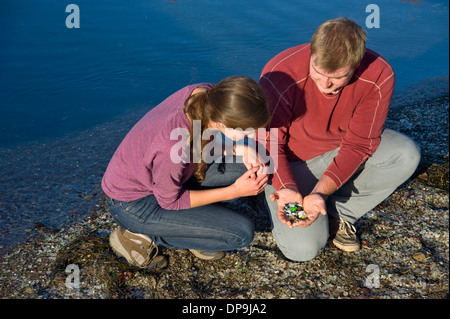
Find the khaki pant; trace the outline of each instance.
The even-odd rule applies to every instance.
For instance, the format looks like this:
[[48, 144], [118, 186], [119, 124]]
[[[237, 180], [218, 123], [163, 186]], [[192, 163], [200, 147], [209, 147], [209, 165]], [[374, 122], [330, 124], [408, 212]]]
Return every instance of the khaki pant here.
[[[407, 180], [414, 172], [420, 162], [420, 150], [416, 143], [406, 136], [390, 129], [385, 129], [381, 137], [380, 145], [376, 151], [355, 173], [350, 180], [334, 193], [327, 198], [327, 216], [319, 214], [318, 219], [307, 228], [298, 228], [290, 229], [279, 220], [277, 214], [277, 203], [270, 200], [269, 195], [275, 191], [271, 184], [265, 188], [266, 203], [270, 211], [272, 223], [272, 232], [280, 249], [287, 258], [296, 261], [304, 261], [312, 259], [323, 249], [327, 242], [329, 234], [328, 227], [328, 218], [340, 218], [353, 223], [372, 209], [394, 192], [396, 188]], [[338, 148], [305, 162], [294, 162], [290, 164], [300, 192], [304, 196], [308, 195], [338, 152]]]

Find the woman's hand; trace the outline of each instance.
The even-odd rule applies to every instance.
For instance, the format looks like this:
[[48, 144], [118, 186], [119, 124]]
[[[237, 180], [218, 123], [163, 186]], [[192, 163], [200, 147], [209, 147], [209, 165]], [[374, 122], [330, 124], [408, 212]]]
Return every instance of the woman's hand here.
[[251, 168], [235, 181], [235, 183], [230, 186], [233, 190], [233, 194], [235, 194], [235, 198], [240, 197], [253, 196], [258, 194], [263, 191], [265, 186], [267, 185], [268, 179], [268, 174], [256, 174], [260, 169], [259, 165]]
[[254, 167], [259, 167], [259, 170], [255, 172], [256, 176], [262, 174], [266, 174], [265, 170], [266, 164], [267, 163], [263, 163], [259, 157], [255, 148], [247, 145], [235, 145], [233, 152], [234, 157], [235, 156], [241, 156], [243, 160], [243, 162], [247, 169], [250, 169]]
[[256, 173], [260, 168], [258, 167], [253, 167], [246, 172], [231, 185], [224, 187], [201, 190], [189, 190], [190, 198], [191, 208], [202, 206], [218, 202], [230, 200], [240, 197], [253, 196], [258, 194], [263, 191], [268, 181], [268, 176], [265, 174], [260, 174], [256, 177]]

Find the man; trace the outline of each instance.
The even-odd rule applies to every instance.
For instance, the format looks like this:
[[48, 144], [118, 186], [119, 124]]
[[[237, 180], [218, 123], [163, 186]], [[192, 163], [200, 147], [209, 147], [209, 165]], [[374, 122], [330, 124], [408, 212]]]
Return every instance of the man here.
[[[394, 73], [391, 66], [381, 56], [365, 47], [366, 37], [364, 30], [354, 21], [344, 18], [328, 20], [316, 30], [310, 43], [297, 46], [281, 52], [268, 62], [261, 73], [260, 84], [266, 93], [272, 117], [270, 128], [278, 128], [277, 171], [273, 174], [271, 184], [265, 188], [266, 200], [271, 213], [274, 238], [286, 257], [295, 261], [304, 261], [314, 258], [326, 244], [330, 233], [333, 238], [334, 245], [345, 251], [356, 251], [361, 247], [353, 223], [386, 198], [415, 171], [420, 159], [420, 151], [414, 142], [400, 133], [383, 128], [388, 112], [394, 87]], [[283, 211], [284, 204], [290, 202], [297, 202], [303, 205], [307, 218], [291, 223]]]

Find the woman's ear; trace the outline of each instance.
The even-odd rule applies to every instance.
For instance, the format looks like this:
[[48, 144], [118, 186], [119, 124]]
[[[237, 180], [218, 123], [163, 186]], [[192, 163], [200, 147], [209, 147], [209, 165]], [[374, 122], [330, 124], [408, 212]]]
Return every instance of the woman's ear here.
[[209, 121], [209, 123], [208, 127], [212, 128], [221, 129], [225, 128], [225, 125], [222, 123], [221, 122]]

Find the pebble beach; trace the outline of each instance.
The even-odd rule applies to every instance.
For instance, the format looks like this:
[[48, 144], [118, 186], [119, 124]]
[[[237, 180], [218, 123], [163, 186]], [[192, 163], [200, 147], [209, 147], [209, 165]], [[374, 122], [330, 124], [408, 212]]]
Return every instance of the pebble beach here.
[[[361, 250], [353, 253], [343, 252], [329, 243], [314, 260], [300, 263], [287, 260], [278, 249], [270, 230], [270, 223], [261, 197], [253, 201], [241, 200], [228, 204], [254, 219], [256, 227], [255, 238], [249, 246], [228, 253], [222, 260], [211, 262], [200, 260], [183, 251], [160, 248], [160, 253], [168, 257], [169, 265], [162, 271], [153, 271], [133, 268], [123, 259], [117, 258], [108, 243], [109, 233], [117, 227], [106, 208], [104, 199], [99, 196], [95, 211], [85, 218], [56, 229], [41, 223], [35, 224], [28, 239], [22, 243], [0, 250], [0, 298], [5, 299], [257, 299], [449, 299], [449, 208], [448, 165], [449, 101], [447, 80], [447, 90], [431, 96], [425, 96], [391, 109], [386, 125], [413, 138], [421, 146], [422, 160], [415, 174], [388, 198], [354, 224], [362, 244]], [[72, 281], [74, 275], [78, 276], [80, 282]]]

